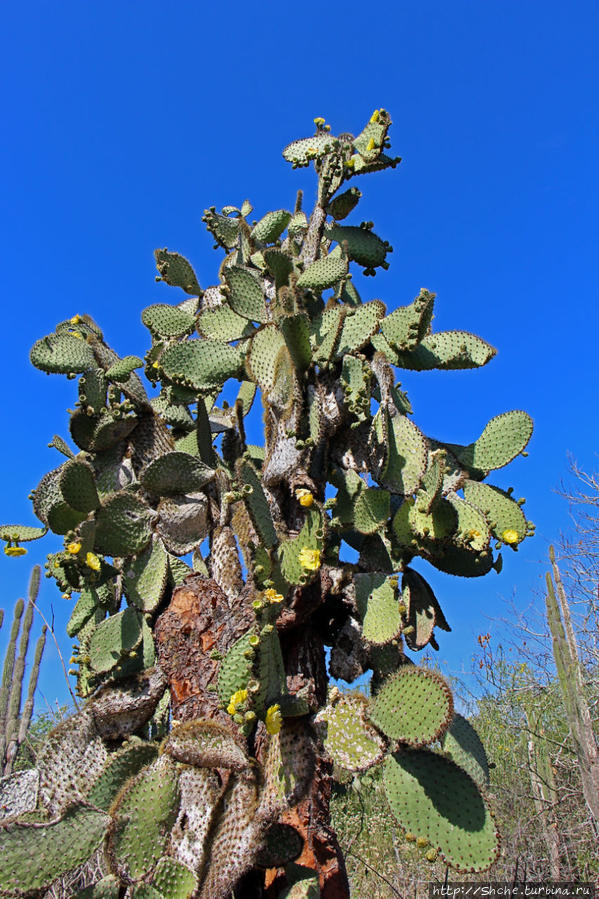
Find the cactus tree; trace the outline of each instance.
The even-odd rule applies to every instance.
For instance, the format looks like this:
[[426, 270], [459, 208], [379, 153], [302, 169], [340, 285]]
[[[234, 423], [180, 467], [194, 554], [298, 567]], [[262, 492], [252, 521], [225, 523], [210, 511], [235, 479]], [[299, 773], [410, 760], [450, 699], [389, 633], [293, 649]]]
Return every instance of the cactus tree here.
[[[0, 885], [21, 895], [43, 888], [59, 870], [75, 866], [102, 842], [110, 875], [95, 890], [129, 895], [223, 897], [238, 895], [349, 896], [343, 860], [327, 815], [333, 767], [354, 773], [381, 765], [386, 794], [400, 826], [431, 861], [438, 855], [459, 871], [485, 871], [498, 855], [498, 837], [485, 793], [487, 766], [483, 748], [467, 721], [454, 713], [451, 691], [443, 679], [409, 658], [450, 628], [433, 590], [414, 564], [418, 558], [453, 576], [477, 577], [501, 567], [500, 545], [514, 549], [533, 531], [518, 502], [485, 479], [524, 451], [532, 432], [531, 418], [520, 410], [498, 415], [466, 446], [427, 437], [414, 421], [409, 398], [396, 380], [397, 370], [468, 369], [487, 364], [496, 350], [467, 331], [433, 331], [434, 294], [422, 289], [411, 303], [391, 310], [379, 299], [362, 300], [353, 277], [387, 267], [391, 246], [355, 216], [360, 176], [395, 167], [400, 160], [388, 155], [390, 116], [380, 108], [358, 135], [333, 135], [323, 119], [315, 119], [315, 134], [287, 145], [282, 155], [295, 169], [314, 164], [318, 177], [317, 201], [308, 215], [299, 192], [293, 208], [272, 210], [253, 222], [251, 204], [206, 210], [204, 221], [223, 257], [214, 283], [202, 288], [189, 261], [165, 248], [155, 252], [159, 278], [172, 289], [141, 314], [153, 340], [145, 358], [116, 355], [91, 317], [78, 313], [33, 345], [31, 361], [39, 369], [78, 378], [78, 400], [69, 425], [73, 449], [59, 436], [52, 443], [64, 458], [35, 488], [32, 505], [44, 527], [4, 526], [9, 551], [49, 530], [64, 537], [64, 549], [48, 557], [48, 571], [67, 601], [77, 598], [66, 630], [76, 641], [73, 662], [83, 709], [55, 732], [39, 765], [38, 829], [18, 818], [5, 830]], [[327, 688], [330, 677], [350, 681], [372, 671], [372, 698], [360, 701]], [[52, 853], [67, 833], [77, 835], [68, 854]], [[263, 438], [254, 443], [256, 408], [262, 403]], [[140, 369], [159, 392], [149, 399]]]

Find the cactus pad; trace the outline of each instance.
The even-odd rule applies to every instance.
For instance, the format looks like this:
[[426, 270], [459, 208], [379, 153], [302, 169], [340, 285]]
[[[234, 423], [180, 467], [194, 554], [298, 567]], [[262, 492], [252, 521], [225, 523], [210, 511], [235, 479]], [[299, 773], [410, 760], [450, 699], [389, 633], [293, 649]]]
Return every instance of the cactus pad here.
[[443, 750], [457, 765], [465, 770], [479, 786], [484, 788], [489, 786], [489, 766], [486, 752], [478, 734], [470, 722], [460, 714], [456, 713], [442, 740]]
[[496, 355], [496, 350], [482, 339], [470, 333], [461, 331], [447, 331], [425, 336], [417, 346], [410, 352], [399, 352], [396, 364], [400, 367], [419, 371], [435, 369], [443, 370], [468, 369], [484, 366]]
[[45, 372], [67, 374], [82, 373], [95, 366], [95, 359], [91, 348], [81, 336], [65, 332], [58, 334], [51, 334], [37, 341], [32, 348], [30, 354], [30, 361], [37, 368]]
[[387, 679], [371, 703], [369, 718], [389, 739], [398, 740], [414, 747], [419, 747], [438, 739], [450, 724], [453, 716], [453, 698], [447, 683], [437, 673], [425, 668], [419, 668], [415, 666], [403, 666], [396, 674]]
[[227, 379], [236, 375], [241, 365], [242, 359], [239, 349], [214, 340], [190, 340], [184, 343], [179, 343], [166, 348], [160, 359], [160, 366], [167, 377], [175, 383], [184, 385], [200, 392], [208, 392], [216, 388], [220, 389]]
[[494, 821], [484, 798], [469, 775], [452, 762], [432, 752], [419, 750], [395, 753], [386, 760], [384, 771], [384, 787], [390, 806], [397, 821], [404, 830], [426, 839], [439, 851], [445, 862], [459, 872], [479, 873], [489, 869], [499, 855], [499, 840]]
[[306, 268], [299, 278], [297, 284], [301, 288], [308, 288], [317, 291], [321, 291], [337, 285], [341, 280], [347, 276], [348, 270], [348, 262], [347, 258], [340, 254], [330, 254], [327, 256], [321, 257]]
[[283, 151], [283, 157], [295, 167], [300, 167], [309, 165], [310, 161], [319, 159], [332, 151], [335, 147], [337, 143], [336, 139], [328, 133], [324, 132], [319, 132], [315, 136], [294, 141], [285, 147]]
[[156, 761], [141, 771], [136, 777], [129, 780], [117, 799], [111, 811], [113, 819], [107, 838], [106, 852], [111, 870], [126, 882], [134, 882], [151, 873], [159, 860], [163, 856], [170, 830], [176, 819], [178, 810], [178, 787], [176, 765], [164, 754]]
[[266, 832], [263, 843], [256, 856], [256, 864], [263, 868], [280, 867], [299, 857], [303, 850], [304, 842], [299, 832], [288, 824], [274, 823]]
[[143, 310], [142, 317], [142, 322], [150, 331], [153, 337], [157, 339], [179, 338], [191, 333], [195, 327], [195, 316], [176, 307], [165, 304], [155, 304]]
[[532, 419], [525, 411], [515, 410], [497, 416], [489, 421], [477, 441], [465, 447], [450, 447], [460, 462], [468, 468], [483, 471], [488, 471], [500, 468], [506, 465], [525, 449], [532, 435], [533, 427]]
[[520, 505], [513, 500], [509, 494], [499, 488], [487, 484], [474, 481], [466, 480], [463, 486], [464, 496], [467, 502], [481, 511], [491, 526], [493, 536], [500, 541], [505, 531], [512, 530], [517, 534], [518, 542], [522, 541], [526, 535], [528, 530], [527, 519]]
[[336, 241], [340, 244], [346, 242], [350, 259], [365, 267], [365, 273], [374, 273], [374, 269], [379, 266], [387, 268], [386, 256], [391, 250], [390, 246], [371, 231], [366, 228], [351, 226], [342, 226], [333, 223], [326, 229], [326, 236], [330, 239]]
[[156, 744], [147, 743], [135, 738], [127, 742], [119, 749], [108, 757], [104, 767], [86, 797], [87, 803], [105, 811], [109, 810], [121, 789], [130, 778], [136, 776], [140, 770], [154, 761], [158, 752], [158, 748]]
[[316, 718], [316, 724], [326, 724], [326, 735], [324, 739], [324, 746], [334, 763], [347, 770], [357, 772], [366, 770], [381, 761], [387, 745], [377, 732], [365, 719], [367, 700], [359, 696], [340, 696], [337, 701], [323, 709]]
[[200, 288], [194, 271], [189, 261], [179, 254], [174, 252], [170, 252], [165, 248], [155, 250], [154, 252], [157, 268], [162, 279], [169, 285], [180, 287], [187, 293], [193, 295], [200, 293]]
[[193, 721], [176, 725], [172, 729], [163, 748], [174, 760], [189, 765], [208, 768], [225, 768], [236, 771], [240, 771], [248, 767], [249, 761], [243, 748], [228, 729], [216, 722], [209, 721]]
[[53, 881], [87, 861], [101, 842], [110, 821], [109, 816], [95, 809], [75, 807], [68, 810], [62, 819], [48, 824], [39, 824], [34, 827], [14, 823], [9, 829], [0, 830], [0, 893], [14, 897], [26, 896], [49, 887]]
[[143, 501], [128, 491], [122, 491], [109, 497], [96, 513], [95, 550], [108, 555], [120, 557], [140, 552], [149, 542], [151, 535], [151, 522], [154, 514]]
[[224, 272], [224, 276], [228, 289], [227, 299], [230, 306], [237, 314], [247, 319], [263, 323], [267, 320], [267, 312], [265, 300], [260, 281], [250, 270], [237, 266], [230, 266]]
[[145, 490], [159, 496], [165, 496], [195, 492], [201, 489], [214, 475], [214, 471], [197, 458], [187, 453], [175, 451], [163, 455], [149, 464], [140, 475], [140, 480]]
[[125, 569], [123, 573], [123, 586], [129, 603], [144, 612], [151, 612], [155, 610], [159, 603], [166, 587], [169, 567], [168, 555], [160, 539], [156, 539], [149, 544]]
[[252, 335], [255, 329], [249, 319], [240, 315], [227, 305], [222, 304], [213, 308], [203, 309], [197, 320], [197, 329], [201, 336], [213, 340], [224, 342], [238, 340]]
[[157, 865], [152, 880], [153, 885], [164, 899], [187, 899], [195, 893], [198, 885], [197, 878], [192, 870], [180, 862], [168, 857], [162, 857]]
[[249, 640], [249, 634], [245, 634], [234, 643], [221, 663], [218, 676], [218, 695], [222, 704], [226, 706], [230, 701], [232, 696], [239, 691], [246, 689], [253, 667], [251, 648]]
[[252, 238], [262, 243], [273, 243], [278, 239], [287, 226], [292, 217], [291, 213], [284, 209], [280, 209], [267, 213], [253, 228], [251, 234]]
[[394, 349], [401, 351], [413, 349], [426, 336], [432, 317], [435, 295], [426, 290], [422, 289], [419, 294], [410, 305], [397, 308], [384, 319], [381, 324], [382, 335]]
[[402, 628], [402, 624], [396, 590], [389, 581], [387, 575], [383, 573], [374, 572], [356, 574], [354, 579], [356, 603], [359, 615], [362, 621], [363, 638], [370, 643], [380, 645], [387, 643], [399, 636]]
[[109, 671], [117, 665], [125, 654], [137, 648], [142, 641], [141, 616], [134, 608], [128, 608], [123, 611], [111, 616], [99, 624], [92, 634], [89, 647], [90, 663], [94, 671], [98, 673], [104, 673]]
[[59, 488], [66, 502], [75, 510], [86, 514], [96, 509], [100, 503], [95, 482], [94, 472], [91, 464], [79, 459], [74, 459], [66, 462], [62, 468], [59, 484]]

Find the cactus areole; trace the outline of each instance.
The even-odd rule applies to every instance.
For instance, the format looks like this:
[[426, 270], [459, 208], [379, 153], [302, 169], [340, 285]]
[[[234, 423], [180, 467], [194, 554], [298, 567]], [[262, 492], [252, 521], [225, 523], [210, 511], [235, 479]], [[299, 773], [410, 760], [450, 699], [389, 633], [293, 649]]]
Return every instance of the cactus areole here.
[[[447, 683], [411, 658], [450, 627], [420, 567], [473, 578], [500, 569], [502, 543], [512, 552], [533, 531], [518, 502], [485, 479], [525, 450], [533, 428], [524, 411], [509, 411], [492, 419], [472, 443], [461, 446], [427, 437], [414, 421], [408, 397], [397, 381], [397, 370], [466, 369], [485, 365], [496, 351], [470, 332], [433, 330], [434, 294], [423, 288], [409, 304], [390, 309], [379, 299], [362, 299], [352, 276], [388, 267], [391, 246], [355, 216], [360, 176], [396, 167], [400, 160], [388, 154], [390, 117], [377, 109], [360, 134], [334, 136], [322, 118], [315, 119], [315, 134], [287, 145], [282, 155], [295, 169], [313, 164], [318, 176], [317, 200], [310, 214], [303, 212], [301, 191], [293, 209], [275, 209], [253, 222], [251, 203], [205, 211], [204, 221], [223, 256], [215, 282], [202, 289], [190, 262], [166, 248], [155, 253], [160, 279], [179, 292], [141, 313], [153, 341], [144, 358], [116, 355], [91, 317], [78, 313], [34, 344], [30, 360], [39, 369], [78, 378], [78, 400], [70, 418], [70, 442], [56, 436], [52, 444], [64, 457], [33, 491], [34, 512], [44, 527], [1, 526], [0, 534], [11, 548], [51, 531], [64, 537], [64, 549], [48, 557], [47, 572], [73, 607], [67, 630], [76, 643], [72, 663], [83, 708], [54, 732], [38, 762], [37, 804], [0, 829], [0, 892], [32, 896], [102, 846], [108, 874], [92, 895], [222, 898], [230, 896], [350, 896], [343, 858], [328, 818], [333, 771], [360, 772], [379, 765], [386, 796], [399, 825], [428, 859], [440, 858], [460, 872], [482, 872], [494, 864], [500, 843], [486, 795], [486, 758], [475, 733], [453, 753], [460, 724]], [[371, 670], [372, 698], [349, 698], [328, 687], [330, 678], [351, 682]], [[139, 369], [160, 392], [148, 399]], [[262, 440], [252, 440], [263, 420]]]

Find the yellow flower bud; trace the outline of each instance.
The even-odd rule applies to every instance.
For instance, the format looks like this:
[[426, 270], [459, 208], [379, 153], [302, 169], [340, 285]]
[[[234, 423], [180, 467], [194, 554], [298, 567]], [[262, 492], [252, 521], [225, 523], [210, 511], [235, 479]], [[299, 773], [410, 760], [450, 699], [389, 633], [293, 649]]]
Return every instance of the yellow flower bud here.
[[66, 548], [68, 553], [75, 555], [80, 551], [81, 547], [81, 542], [70, 542]]
[[4, 547], [4, 552], [7, 556], [12, 557], [16, 557], [24, 555], [27, 553], [27, 548], [16, 545], [18, 546], [11, 546], [9, 545]]
[[511, 545], [517, 543], [519, 539], [518, 533], [513, 529], [507, 529], [502, 533], [501, 537], [504, 543]]
[[313, 505], [314, 499], [313, 494], [307, 489], [303, 488], [299, 488], [295, 490], [295, 495], [299, 502], [301, 506], [305, 507], [309, 507]]
[[316, 549], [310, 549], [304, 546], [299, 554], [299, 561], [303, 568], [311, 571], [315, 571], [319, 569], [321, 563], [320, 560], [320, 550]]
[[267, 732], [272, 735], [276, 734], [280, 731], [282, 724], [282, 716], [280, 711], [280, 707], [277, 703], [268, 708], [265, 719], [265, 724]]
[[325, 118], [321, 117], [317, 117], [313, 119], [315, 126], [323, 126], [325, 123]]
[[370, 118], [370, 123], [373, 124], [378, 122], [380, 115], [379, 109], [375, 109]]
[[99, 571], [101, 567], [101, 563], [98, 557], [92, 552], [88, 552], [86, 556], [85, 562], [88, 567], [95, 571]]
[[373, 138], [370, 138], [365, 151], [369, 152], [375, 149], [375, 143]]

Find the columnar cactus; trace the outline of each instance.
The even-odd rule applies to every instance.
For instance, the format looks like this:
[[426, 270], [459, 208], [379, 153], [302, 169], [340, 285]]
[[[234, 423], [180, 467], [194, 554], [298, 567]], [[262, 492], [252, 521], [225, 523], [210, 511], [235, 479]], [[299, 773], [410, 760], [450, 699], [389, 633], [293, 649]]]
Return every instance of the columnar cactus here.
[[[468, 331], [432, 331], [434, 294], [422, 289], [413, 301], [390, 312], [380, 299], [363, 301], [352, 275], [388, 267], [391, 248], [367, 222], [347, 223], [362, 195], [350, 182], [359, 175], [396, 167], [400, 158], [388, 156], [390, 116], [376, 109], [360, 135], [334, 135], [320, 117], [313, 135], [291, 143], [282, 153], [295, 169], [313, 163], [319, 179], [316, 204], [308, 217], [299, 193], [293, 209], [275, 209], [253, 222], [251, 203], [206, 210], [203, 221], [224, 253], [216, 283], [202, 289], [189, 261], [166, 249], [155, 251], [160, 280], [186, 294], [180, 302], [153, 304], [141, 314], [153, 341], [144, 359], [114, 353], [90, 315], [76, 314], [34, 345], [30, 361], [41, 370], [79, 378], [78, 401], [69, 423], [73, 449], [59, 436], [51, 444], [65, 457], [35, 488], [32, 504], [44, 528], [4, 527], [11, 549], [50, 530], [64, 537], [64, 549], [49, 556], [47, 567], [66, 599], [77, 596], [69, 623], [79, 695], [88, 701], [72, 723], [58, 730], [41, 765], [35, 832], [24, 816], [4, 829], [0, 886], [21, 896], [42, 888], [61, 870], [71, 869], [102, 842], [110, 876], [97, 886], [98, 895], [125, 888], [128, 896], [253, 896], [267, 884], [270, 895], [349, 896], [343, 861], [327, 816], [333, 766], [356, 773], [381, 763], [389, 803], [407, 837], [460, 871], [485, 871], [498, 855], [498, 838], [485, 794], [487, 763], [480, 742], [454, 710], [451, 690], [441, 677], [412, 664], [408, 654], [436, 644], [436, 629], [451, 630], [431, 586], [412, 564], [419, 557], [440, 571], [473, 578], [501, 568], [501, 545], [514, 549], [533, 531], [518, 502], [485, 479], [526, 449], [533, 423], [522, 410], [497, 415], [468, 446], [428, 438], [413, 420], [410, 401], [396, 380], [396, 370], [467, 369], [487, 364], [496, 350]], [[327, 690], [329, 676], [352, 680], [371, 669], [373, 698], [352, 701]], [[262, 403], [264, 431], [260, 445], [250, 442], [253, 405]], [[60, 862], [48, 847], [74, 830], [79, 835]], [[46, 860], [30, 869], [24, 853], [31, 837], [31, 854]], [[150, 400], [138, 372], [161, 390]], [[232, 403], [221, 396], [231, 381], [239, 383]], [[347, 562], [346, 545], [357, 551], [358, 561]]]
[[[27, 605], [21, 598], [15, 603], [13, 622], [4, 660], [0, 690], [0, 773], [5, 776], [11, 774], [19, 748], [25, 739], [31, 720], [34, 704], [34, 695], [37, 684], [47, 629], [45, 625], [36, 643], [29, 679], [25, 704], [22, 703], [26, 661], [34, 612], [34, 605], [38, 594], [40, 579], [40, 568], [36, 565], [32, 571], [29, 584]], [[0, 627], [3, 619], [3, 613], [0, 619]], [[19, 639], [19, 646], [17, 655], [17, 643]]]

